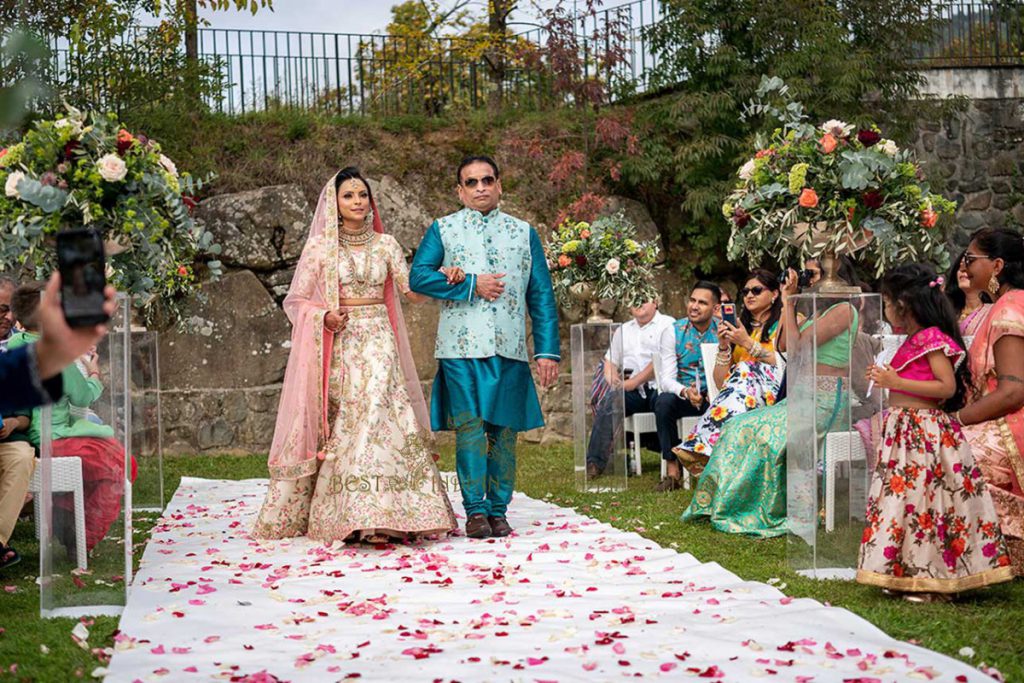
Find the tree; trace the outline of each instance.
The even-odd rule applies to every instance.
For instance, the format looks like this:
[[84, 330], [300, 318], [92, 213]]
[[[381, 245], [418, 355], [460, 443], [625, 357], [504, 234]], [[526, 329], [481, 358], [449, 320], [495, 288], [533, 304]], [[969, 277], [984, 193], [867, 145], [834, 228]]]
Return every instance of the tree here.
[[489, 98], [489, 107], [492, 113], [499, 111], [503, 103], [506, 72], [507, 51], [510, 43], [508, 33], [508, 18], [518, 5], [517, 0], [489, 0], [488, 15], [488, 32], [489, 48], [484, 56], [490, 69], [492, 82], [496, 85]]
[[[169, 97], [186, 94], [193, 104], [199, 95], [213, 97], [218, 94], [223, 77], [216, 64], [201, 64], [195, 56], [195, 30], [199, 23], [196, 10], [200, 7], [218, 10], [234, 8], [252, 11], [271, 7], [272, 0], [71, 0], [62, 4], [44, 0], [0, 0], [0, 26], [17, 26], [22, 32], [36, 35], [41, 42], [53, 43], [54, 38], [62, 38], [68, 43], [64, 55], [50, 55], [50, 67], [39, 74], [56, 94], [80, 106], [106, 109], [131, 107], [167, 101]], [[30, 77], [18, 60], [4, 62], [0, 68], [0, 83], [12, 84]], [[142, 17], [163, 17], [155, 27], [142, 27]], [[186, 55], [180, 54], [178, 47], [184, 34], [186, 38]], [[7, 43], [12, 33], [0, 30], [0, 40]]]
[[849, 0], [840, 4], [825, 0], [796, 0], [768, 3], [757, 0], [663, 0], [664, 19], [650, 29], [647, 37], [659, 61], [650, 82], [665, 95], [638, 107], [641, 153], [622, 157], [622, 178], [653, 207], [668, 206], [657, 218], [660, 224], [672, 226], [665, 242], [674, 247], [676, 260], [685, 270], [708, 272], [725, 265], [723, 255], [729, 229], [719, 209], [762, 121], [741, 121], [741, 113], [754, 94], [762, 75], [779, 76], [788, 83], [795, 98], [804, 101], [811, 116], [822, 120], [837, 117], [864, 124], [873, 118], [898, 137], [921, 112], [923, 76], [913, 67], [914, 47], [932, 39], [933, 25], [916, 0]]

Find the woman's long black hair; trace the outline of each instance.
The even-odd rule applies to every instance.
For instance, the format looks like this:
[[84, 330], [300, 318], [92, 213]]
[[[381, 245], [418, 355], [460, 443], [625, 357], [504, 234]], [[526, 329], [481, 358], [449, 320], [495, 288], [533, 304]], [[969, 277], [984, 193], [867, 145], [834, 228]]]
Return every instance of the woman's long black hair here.
[[[945, 277], [944, 291], [946, 295], [951, 301], [957, 314], [962, 313], [966, 305], [966, 295], [959, 286], [958, 277], [960, 266], [967, 251], [965, 248], [953, 261]], [[988, 293], [983, 291], [980, 295], [980, 298], [983, 303], [992, 303], [992, 299]]]
[[336, 196], [343, 182], [354, 179], [362, 182], [366, 187], [369, 199], [372, 206], [373, 200], [372, 190], [369, 183], [362, 175], [358, 167], [348, 166], [339, 171], [335, 177], [335, 194]]
[[[899, 266], [886, 273], [881, 283], [881, 291], [891, 302], [899, 304], [906, 313], [910, 315], [921, 328], [935, 327], [958, 343], [961, 349], [966, 349], [959, 328], [953, 305], [940, 286], [932, 286], [939, 276], [931, 266], [914, 263]], [[956, 390], [953, 396], [941, 403], [943, 410], [953, 412], [963, 408], [971, 382], [968, 364], [965, 359], [955, 371]]]
[[[769, 332], [780, 319], [782, 308], [781, 286], [776, 274], [764, 269], [753, 269], [745, 279], [748, 283], [752, 278], [777, 295], [770, 309], [769, 317], [763, 322], [761, 337], [762, 342], [767, 342], [769, 338]], [[752, 331], [753, 316], [744, 306], [739, 318], [740, 322], [748, 332]]]

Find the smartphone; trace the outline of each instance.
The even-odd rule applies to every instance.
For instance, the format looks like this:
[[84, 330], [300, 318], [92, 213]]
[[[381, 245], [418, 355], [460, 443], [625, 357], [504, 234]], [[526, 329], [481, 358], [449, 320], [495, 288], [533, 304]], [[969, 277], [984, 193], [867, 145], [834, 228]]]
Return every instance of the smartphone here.
[[72, 229], [58, 233], [56, 246], [58, 266], [62, 281], [61, 300], [63, 312], [68, 325], [72, 327], [84, 327], [107, 322], [109, 318], [103, 309], [105, 300], [104, 291], [106, 285], [105, 270], [105, 256], [102, 238], [95, 229]]
[[723, 322], [727, 322], [733, 326], [737, 326], [736, 309], [736, 303], [721, 303], [722, 318]]

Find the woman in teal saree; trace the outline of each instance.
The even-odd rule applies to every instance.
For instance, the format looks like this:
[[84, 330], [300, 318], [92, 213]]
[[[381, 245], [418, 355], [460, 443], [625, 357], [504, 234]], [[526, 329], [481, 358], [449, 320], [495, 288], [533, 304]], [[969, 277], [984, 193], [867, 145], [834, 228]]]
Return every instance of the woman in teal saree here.
[[[687, 521], [708, 517], [714, 529], [728, 533], [741, 533], [765, 538], [784, 535], [787, 530], [786, 476], [785, 453], [787, 437], [787, 401], [783, 399], [775, 405], [736, 416], [725, 425], [712, 457], [697, 483], [691, 503], [680, 519]], [[780, 336], [780, 349], [795, 348], [800, 341], [816, 340], [818, 344], [816, 376], [818, 403], [816, 411], [819, 432], [836, 427], [836, 421], [846, 414], [846, 395], [842, 378], [848, 376], [851, 353], [860, 322], [858, 311], [847, 302], [836, 303], [817, 316], [799, 325], [795, 308], [789, 297], [797, 293], [796, 274], [791, 270], [783, 287], [783, 332]]]

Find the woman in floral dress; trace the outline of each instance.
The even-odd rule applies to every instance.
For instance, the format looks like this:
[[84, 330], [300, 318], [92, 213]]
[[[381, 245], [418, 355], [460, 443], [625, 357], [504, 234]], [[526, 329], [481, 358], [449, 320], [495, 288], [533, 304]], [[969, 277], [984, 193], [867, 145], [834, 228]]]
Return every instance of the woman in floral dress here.
[[700, 476], [711, 456], [725, 422], [735, 415], [774, 404], [781, 385], [783, 370], [781, 355], [776, 352], [782, 306], [780, 284], [776, 276], [766, 270], [753, 270], [740, 293], [743, 301], [743, 310], [735, 326], [723, 321], [719, 326], [719, 348], [713, 377], [721, 391], [684, 441], [672, 451], [693, 476]]
[[[346, 168], [325, 186], [284, 307], [293, 325], [292, 343], [269, 460], [271, 483], [252, 535], [269, 539], [305, 535], [322, 541], [359, 540], [374, 542], [450, 532], [457, 523], [429, 448], [430, 433], [426, 406], [412, 360], [398, 295], [416, 303], [426, 298], [409, 291], [407, 266], [401, 247], [391, 235], [385, 233], [368, 184], [356, 168]], [[454, 282], [465, 276], [453, 269], [445, 272]]]

